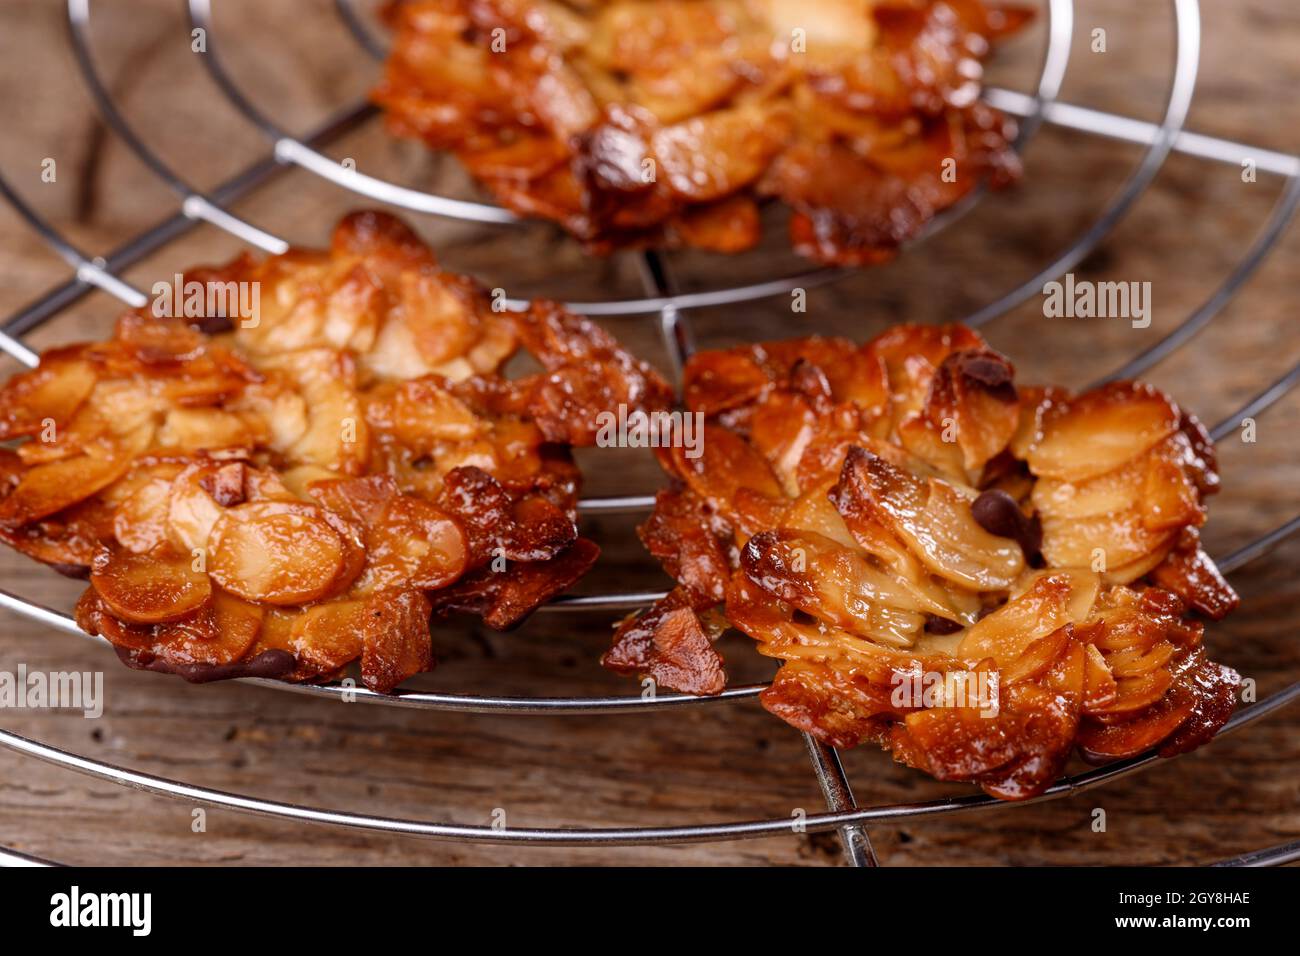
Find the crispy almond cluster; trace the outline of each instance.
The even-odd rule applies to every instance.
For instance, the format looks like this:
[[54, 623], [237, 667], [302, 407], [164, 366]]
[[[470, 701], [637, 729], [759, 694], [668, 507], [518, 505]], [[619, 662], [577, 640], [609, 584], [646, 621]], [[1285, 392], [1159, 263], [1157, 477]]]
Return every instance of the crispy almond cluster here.
[[[878, 741], [900, 760], [944, 780], [971, 781], [1005, 800], [1032, 796], [1051, 784], [1076, 746], [1090, 759], [1121, 758], [1158, 746], [1169, 756], [1209, 740], [1232, 712], [1239, 676], [1204, 656], [1201, 625], [1187, 609], [1220, 619], [1238, 599], [1198, 544], [1204, 497], [1218, 489], [1212, 446], [1201, 424], [1153, 387], [1123, 382], [1073, 396], [1059, 389], [1015, 388], [1011, 364], [966, 327], [901, 326], [859, 347], [846, 340], [813, 338], [696, 354], [686, 370], [686, 404], [707, 417], [700, 456], [664, 448], [660, 460], [672, 478], [640, 534], [678, 584], [664, 601], [621, 624], [604, 664], [691, 693], [721, 692], [726, 676], [712, 640], [728, 623], [757, 640], [760, 652], [783, 662], [762, 699], [768, 710], [835, 747]], [[996, 690], [979, 698], [957, 692], [962, 682]]]
[[1019, 174], [1012, 121], [979, 101], [983, 62], [994, 42], [1019, 29], [1031, 16], [1029, 10], [971, 0], [419, 0], [388, 7], [395, 38], [384, 80], [374, 93], [396, 132], [454, 152], [473, 175], [512, 211], [557, 221], [595, 252], [650, 245], [685, 245], [730, 253], [749, 248], [759, 241], [758, 201], [775, 197], [791, 208], [790, 238], [798, 253], [827, 264], [858, 265], [884, 260], [932, 218], [983, 182], [1002, 186]]
[[[596, 413], [622, 402], [634, 408], [659, 407], [670, 395], [658, 374], [626, 353], [602, 330], [550, 303], [538, 303], [524, 313], [494, 312], [485, 293], [470, 281], [441, 271], [431, 251], [399, 221], [380, 213], [358, 213], [341, 221], [328, 251], [295, 251], [261, 261], [245, 256], [221, 268], [193, 270], [184, 277], [184, 288], [246, 283], [259, 290], [260, 308], [189, 318], [157, 318], [147, 310], [122, 315], [110, 340], [48, 350], [37, 369], [17, 375], [0, 390], [0, 438], [27, 440], [0, 453], [0, 538], [22, 552], [91, 582], [75, 614], [83, 629], [108, 638], [131, 667], [173, 672], [195, 681], [250, 675], [305, 681], [329, 680], [358, 658], [366, 687], [383, 692], [432, 665], [428, 620], [434, 611], [473, 610], [496, 629], [509, 627], [582, 575], [596, 559], [596, 544], [578, 536], [575, 520], [579, 478], [568, 448], [594, 442]], [[540, 362], [542, 372], [507, 380], [501, 369], [521, 345]]]

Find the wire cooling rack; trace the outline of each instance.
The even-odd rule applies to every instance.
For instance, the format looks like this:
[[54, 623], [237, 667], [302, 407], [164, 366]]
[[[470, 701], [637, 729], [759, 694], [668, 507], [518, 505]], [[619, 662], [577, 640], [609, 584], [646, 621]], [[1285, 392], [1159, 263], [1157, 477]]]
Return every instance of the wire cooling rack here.
[[[101, 257], [91, 257], [66, 240], [0, 176], [0, 194], [67, 263], [75, 275], [0, 324], [0, 348], [29, 367], [39, 359], [20, 339], [98, 288], [134, 308], [148, 304], [146, 295], [117, 275], [203, 222], [270, 254], [286, 251], [287, 242], [223, 208], [293, 167], [360, 195], [419, 213], [509, 227], [518, 219], [499, 207], [431, 194], [361, 173], [326, 156], [320, 149], [375, 116], [376, 109], [360, 102], [299, 139], [253, 105], [223, 63], [210, 0], [183, 0], [192, 28], [204, 31], [207, 50], [200, 58], [220, 92], [270, 142], [270, 153], [205, 195], [162, 161], [129, 125], [97, 72], [90, 39], [91, 0], [67, 0], [68, 37], [85, 81], [106, 124], [179, 199], [178, 212]], [[1102, 381], [1137, 376], [1177, 350], [1211, 322], [1272, 251], [1300, 204], [1300, 157], [1184, 130], [1196, 83], [1201, 35], [1198, 0], [1172, 0], [1174, 58], [1160, 122], [1151, 123], [1058, 101], [1065, 77], [1074, 29], [1073, 0], [1047, 0], [1047, 27], [1037, 86], [1031, 94], [992, 87], [984, 92], [989, 103], [1021, 120], [1018, 150], [1046, 123], [1144, 147], [1139, 162], [1089, 226], [1039, 272], [960, 321], [981, 327], [1038, 294], [1046, 282], [1072, 269], [1101, 243], [1138, 200], [1173, 152], [1234, 166], [1251, 161], [1260, 173], [1282, 178], [1284, 188], [1254, 241], [1217, 289], [1170, 332]], [[721, 841], [792, 833], [791, 819], [782, 818], [672, 827], [568, 828], [497, 828], [386, 817], [278, 802], [199, 786], [115, 766], [0, 729], [0, 746], [122, 786], [217, 807], [289, 820], [448, 840], [541, 845], [629, 845]], [[402, 691], [388, 697], [357, 687], [295, 685], [249, 679], [279, 691], [425, 710], [526, 715], [597, 715], [719, 705], [760, 694], [765, 685], [732, 686], [719, 696], [501, 697]], [[833, 282], [845, 271], [819, 268], [771, 281], [678, 294], [664, 259], [650, 252], [638, 254], [646, 292], [644, 298], [568, 303], [571, 309], [591, 316], [655, 316], [676, 373], [692, 348], [688, 310], [753, 301]], [[1008, 804], [983, 795], [869, 807], [858, 806], [836, 751], [805, 735], [808, 753], [829, 810], [800, 821], [800, 831], [839, 831], [848, 864], [877, 865], [866, 827], [870, 822], [1009, 808]], [[660, 592], [632, 592], [560, 597], [540, 610], [554, 614], [637, 609], [659, 598]], [[1150, 753], [1066, 778], [1030, 803], [1076, 793], [1140, 771], [1158, 759]], [[1211, 429], [1216, 441], [1270, 406], [1300, 382], [1300, 363]], [[0, 607], [54, 629], [87, 638], [67, 615], [0, 589]], [[1233, 575], [1300, 528], [1300, 515], [1218, 561], [1223, 572]], [[1237, 712], [1219, 734], [1235, 732], [1300, 698], [1300, 681]], [[378, 59], [385, 49], [348, 0], [335, 0], [335, 9], [362, 49]], [[636, 513], [650, 508], [650, 497], [585, 498], [579, 506], [583, 514]], [[1263, 849], [1221, 863], [1234, 866], [1271, 865], [1300, 859], [1300, 841]], [[979, 201], [976, 194], [932, 222], [927, 235], [941, 229]], [[45, 865], [48, 861], [0, 848], [0, 865]]]

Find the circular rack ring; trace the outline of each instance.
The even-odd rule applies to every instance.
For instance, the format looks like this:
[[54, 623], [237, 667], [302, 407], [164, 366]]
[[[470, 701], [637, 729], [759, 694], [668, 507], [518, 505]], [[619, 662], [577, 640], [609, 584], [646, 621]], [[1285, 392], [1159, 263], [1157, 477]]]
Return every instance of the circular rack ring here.
[[[795, 833], [791, 818], [667, 827], [569, 828], [503, 828], [394, 818], [273, 801], [185, 783], [80, 756], [6, 731], [0, 731], [0, 745], [57, 766], [146, 792], [274, 818], [428, 838], [500, 844], [568, 846], [626, 846], [724, 841]], [[801, 832], [820, 832], [861, 824], [994, 809], [1041, 802], [1080, 793], [1147, 768], [1160, 759], [1155, 753], [1148, 753], [1063, 779], [1039, 796], [1012, 804], [983, 794], [930, 801], [807, 815], [796, 821]], [[1225, 736], [1268, 715], [1300, 697], [1298, 682], [1233, 716], [1215, 738]]]
[[[208, 47], [201, 60], [216, 84], [235, 108], [273, 143], [278, 160], [298, 166], [356, 193], [403, 208], [461, 220], [516, 226], [521, 220], [509, 211], [496, 206], [453, 199], [410, 188], [346, 168], [291, 135], [250, 101], [217, 55], [211, 0], [187, 0], [191, 26], [206, 33]], [[849, 274], [849, 270], [821, 268], [774, 280], [714, 290], [632, 299], [564, 303], [569, 309], [586, 315], [608, 317], [662, 313], [666, 309], [705, 308], [753, 301], [829, 284]], [[1020, 151], [1043, 122], [1044, 108], [1055, 102], [1065, 78], [1073, 29], [1073, 0], [1048, 0], [1048, 40], [1042, 55], [1037, 91], [1021, 115], [1025, 120], [1015, 145]], [[1187, 47], [1187, 23], [1198, 24], [1194, 0], [1174, 0], [1178, 16], [1180, 58], [1162, 127], [1176, 136], [1187, 110], [1178, 113], [1174, 106], [1181, 104], [1188, 70], [1194, 85], [1196, 44]], [[1163, 139], [1149, 147], [1140, 167], [1117, 201], [1112, 203], [1094, 228], [1098, 241], [1111, 229], [1164, 162], [1170, 147]], [[922, 241], [966, 214], [979, 201], [979, 189], [934, 219], [914, 241]], [[356, 17], [344, 15], [345, 23], [364, 48], [375, 55], [376, 49], [357, 28]], [[527, 306], [522, 300], [507, 300], [508, 307], [519, 309]], [[336, 10], [352, 12], [346, 4], [336, 4]], [[1191, 20], [1181, 7], [1190, 4]]]
[[[978, 327], [1029, 299], [1049, 279], [1075, 266], [1109, 234], [1144, 192], [1173, 150], [1232, 164], [1245, 155], [1258, 159], [1259, 169], [1286, 177], [1286, 185], [1258, 237], [1217, 290], [1175, 329], [1105, 380], [1137, 374], [1173, 352], [1209, 324], [1274, 247], [1300, 204], [1300, 158], [1188, 132], [1183, 128], [1194, 92], [1200, 44], [1200, 18], [1196, 0], [1171, 0], [1177, 29], [1173, 73], [1160, 123], [1148, 123], [1057, 102], [1067, 67], [1073, 29], [1072, 0], [1049, 0], [1048, 33], [1036, 96], [990, 88], [990, 103], [1025, 120], [1016, 147], [1020, 149], [1044, 121], [1145, 146], [1140, 162], [1090, 226], [1038, 274], [962, 321]], [[519, 219], [503, 208], [429, 194], [345, 169], [308, 144], [324, 143], [377, 112], [368, 105], [355, 107], [305, 139], [293, 138], [251, 104], [213, 52], [211, 0], [187, 0], [191, 23], [206, 30], [210, 51], [202, 60], [221, 90], [274, 144], [273, 158], [254, 165], [205, 197], [163, 164], [126, 123], [95, 73], [88, 43], [90, 0], [67, 0], [73, 49], [97, 103], [110, 125], [151, 170], [182, 197], [181, 212], [102, 259], [86, 257], [45, 222], [0, 177], [0, 192], [72, 267], [77, 277], [5, 323], [15, 335], [41, 324], [96, 285], [135, 306], [143, 293], [116, 277], [115, 271], [161, 247], [200, 220], [273, 253], [284, 241], [224, 211], [220, 206], [267, 179], [276, 166], [298, 166], [354, 192], [417, 211], [492, 224], [516, 224]], [[569, 828], [493, 828], [392, 818], [283, 803], [191, 785], [85, 758], [2, 730], [0, 745], [59, 766], [141, 790], [279, 818], [441, 839], [514, 844], [583, 845], [636, 845], [738, 839], [791, 832], [789, 818], [671, 827]], [[293, 685], [257, 680], [249, 681], [307, 695], [435, 710], [528, 715], [631, 713], [755, 697], [766, 685], [739, 685], [709, 699], [685, 695], [548, 698], [497, 697], [401, 691], [391, 697], [344, 685]], [[570, 303], [577, 312], [609, 316], [660, 313], [663, 334], [679, 365], [688, 351], [689, 333], [676, 311], [749, 301], [832, 282], [848, 271], [825, 268], [751, 285], [674, 295], [663, 264], [646, 254], [652, 298]], [[1008, 806], [992, 797], [979, 796], [857, 809], [835, 752], [806, 737], [831, 812], [807, 817], [800, 828], [815, 832], [839, 829], [855, 865], [875, 863], [862, 824]], [[1078, 793], [1154, 764], [1154, 753], [1068, 777], [1028, 803]], [[1300, 363], [1211, 431], [1217, 439], [1300, 384]], [[550, 611], [621, 610], [656, 598], [659, 592], [565, 597], [545, 608]], [[0, 590], [0, 606], [62, 631], [85, 636], [68, 616]], [[1299, 516], [1221, 559], [1225, 574], [1239, 568], [1300, 529]], [[1234, 715], [1219, 733], [1233, 733], [1300, 697], [1299, 682]], [[583, 501], [584, 515], [642, 511], [653, 499], [633, 496]], [[344, 23], [366, 50], [382, 56], [382, 46], [365, 30], [348, 0], [335, 0]], [[1291, 843], [1227, 861], [1226, 865], [1286, 862], [1300, 851]], [[976, 192], [933, 221], [923, 238], [967, 212], [979, 200]], [[29, 365], [37, 358], [22, 342], [3, 334], [0, 346]], [[0, 863], [42, 860], [0, 851]]]

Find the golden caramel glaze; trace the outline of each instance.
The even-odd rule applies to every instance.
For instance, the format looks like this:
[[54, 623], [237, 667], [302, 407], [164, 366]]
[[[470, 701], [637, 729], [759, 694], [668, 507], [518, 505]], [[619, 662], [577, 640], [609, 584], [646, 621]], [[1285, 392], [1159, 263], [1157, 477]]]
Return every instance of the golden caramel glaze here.
[[[123, 314], [111, 340], [50, 349], [36, 369], [14, 376], [0, 391], [0, 439], [23, 441], [0, 451], [0, 540], [66, 573], [91, 579], [75, 617], [84, 630], [106, 637], [130, 666], [177, 673], [194, 682], [248, 675], [303, 681], [329, 680], [357, 659], [365, 686], [383, 692], [432, 665], [428, 624], [434, 611], [471, 610], [495, 627], [510, 627], [584, 574], [599, 552], [575, 526], [579, 478], [569, 447], [593, 444], [598, 414], [622, 403], [639, 410], [666, 406], [671, 394], [658, 374], [623, 351], [604, 331], [548, 302], [519, 313], [493, 311], [486, 293], [468, 279], [441, 271], [431, 251], [403, 223], [369, 211], [342, 220], [327, 251], [296, 250], [260, 261], [248, 256], [183, 275], [185, 289], [256, 288], [259, 295], [221, 299], [232, 307], [193, 318], [156, 317], [150, 309]], [[541, 365], [535, 374], [507, 380], [502, 367], [523, 346]]]
[[[1205, 498], [1219, 487], [1212, 444], [1200, 423], [1154, 387], [1120, 382], [1077, 395], [1055, 388], [1016, 387], [1010, 362], [964, 326], [900, 326], [860, 346], [843, 339], [811, 338], [697, 353], [685, 369], [685, 404], [705, 417], [700, 456], [662, 448], [658, 457], [672, 480], [639, 533], [678, 585], [664, 601], [620, 623], [605, 666], [692, 693], [719, 693], [726, 679], [713, 639], [728, 624], [746, 633], [782, 665], [761, 699], [769, 711], [830, 745], [845, 747], [876, 740], [902, 761], [944, 780], [968, 781], [1003, 799], [1029, 798], [1051, 785], [1076, 747], [1088, 759], [1114, 760], [1157, 747], [1166, 755], [1192, 749], [1210, 738], [1232, 713], [1239, 677], [1204, 656], [1201, 624], [1188, 610], [1221, 619], [1238, 599], [1198, 543]], [[961, 692], [961, 681], [996, 689], [984, 695]]]
[[863, 265], [884, 260], [937, 214], [984, 182], [1001, 187], [1019, 176], [1014, 122], [980, 102], [982, 63], [996, 41], [1020, 28], [1032, 15], [1028, 9], [970, 0], [485, 0], [418, 0], [387, 7], [395, 38], [383, 80], [373, 94], [395, 132], [455, 153], [468, 170], [510, 210], [557, 222], [597, 253], [628, 247], [685, 245], [729, 253], [753, 247], [760, 237], [758, 202], [776, 198], [791, 208], [790, 242], [800, 254], [831, 265]]

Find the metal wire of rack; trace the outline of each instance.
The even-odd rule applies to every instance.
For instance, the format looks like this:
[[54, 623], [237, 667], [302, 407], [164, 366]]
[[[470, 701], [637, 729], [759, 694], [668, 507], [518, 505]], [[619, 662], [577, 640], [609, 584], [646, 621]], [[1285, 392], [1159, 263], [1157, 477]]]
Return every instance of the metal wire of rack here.
[[[107, 125], [180, 200], [177, 212], [102, 257], [90, 257], [66, 240], [0, 175], [0, 195], [74, 270], [71, 278], [0, 323], [0, 348], [28, 367], [39, 359], [19, 338], [58, 315], [98, 287], [134, 308], [147, 304], [145, 294], [117, 275], [203, 222], [273, 255], [289, 248], [283, 239], [226, 211], [228, 206], [290, 168], [303, 170], [352, 192], [415, 212], [505, 226], [518, 222], [514, 215], [498, 207], [426, 193], [349, 169], [319, 150], [377, 114], [368, 103], [355, 104], [305, 136], [295, 138], [250, 102], [221, 61], [210, 0], [183, 0], [192, 28], [205, 31], [207, 47], [200, 59], [220, 92], [272, 143], [271, 153], [205, 194], [192, 186], [155, 154], [120, 112], [96, 69], [90, 36], [91, 0], [67, 0], [68, 37], [87, 86]], [[1073, 0], [1047, 0], [1048, 28], [1034, 93], [989, 88], [986, 100], [1022, 120], [1019, 150], [1044, 123], [1145, 147], [1137, 166], [1087, 229], [1033, 276], [960, 321], [978, 328], [1039, 293], [1044, 283], [1072, 269], [1100, 244], [1131, 209], [1174, 152], [1234, 166], [1249, 158], [1260, 172], [1282, 178], [1283, 188], [1258, 236], [1215, 291], [1168, 334], [1101, 381], [1137, 376], [1187, 343], [1215, 318], [1273, 250], [1300, 205], [1300, 157], [1190, 132], [1184, 127], [1195, 89], [1201, 36], [1198, 0], [1171, 0], [1176, 52], [1161, 121], [1152, 123], [1059, 102], [1074, 30]], [[402, 819], [298, 805], [202, 787], [94, 760], [0, 729], [0, 746], [51, 764], [146, 792], [282, 819], [439, 839], [504, 844], [609, 846], [718, 841], [789, 834], [792, 821], [784, 818], [670, 827], [502, 828]], [[612, 714], [720, 704], [756, 696], [766, 685], [732, 686], [718, 696], [498, 697], [399, 690], [389, 697], [361, 688], [286, 684], [249, 678], [248, 682], [306, 695], [429, 710], [518, 715]], [[645, 298], [567, 303], [574, 310], [591, 316], [655, 316], [676, 372], [692, 350], [688, 310], [742, 303], [834, 282], [846, 273], [822, 268], [770, 281], [684, 294], [677, 292], [665, 260], [654, 252], [639, 253]], [[984, 795], [860, 808], [836, 751], [803, 735], [828, 811], [806, 817], [799, 828], [807, 832], [839, 831], [849, 865], [876, 866], [866, 824], [1009, 806]], [[1150, 752], [1066, 778], [1029, 803], [1074, 794], [1138, 772], [1158, 759]], [[661, 596], [657, 591], [560, 597], [540, 610], [556, 613], [621, 610], [644, 606]], [[1300, 382], [1299, 363], [1211, 429], [1217, 440], [1272, 405]], [[1232, 575], [1300, 529], [1300, 515], [1217, 561], [1224, 572]], [[87, 637], [67, 615], [0, 589], [0, 607], [60, 631]], [[1236, 713], [1219, 733], [1226, 736], [1300, 698], [1300, 681]], [[368, 29], [349, 0], [335, 0], [335, 10], [363, 50], [379, 58], [384, 46]], [[1228, 866], [1274, 865], [1300, 859], [1300, 840], [1220, 862]], [[652, 505], [650, 496], [583, 499], [582, 514], [636, 513]], [[927, 236], [958, 218], [978, 200], [977, 194], [931, 223]], [[48, 861], [0, 848], [0, 865], [48, 865]]]

